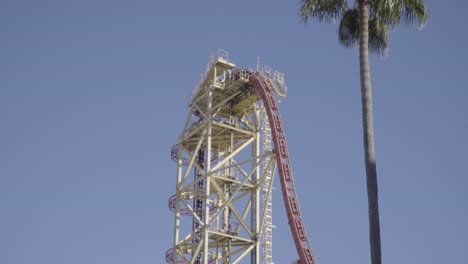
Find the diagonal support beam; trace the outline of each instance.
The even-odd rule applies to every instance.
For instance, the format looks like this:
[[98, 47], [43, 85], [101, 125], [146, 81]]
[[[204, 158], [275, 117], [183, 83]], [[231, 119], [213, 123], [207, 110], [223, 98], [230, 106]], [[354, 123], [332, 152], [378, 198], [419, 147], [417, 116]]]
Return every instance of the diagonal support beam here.
[[233, 263], [232, 261], [232, 264], [236, 264], [239, 263], [240, 260], [242, 260], [242, 258], [246, 256], [254, 247], [254, 245], [251, 245], [248, 249], [237, 258], [236, 259]]
[[182, 147], [183, 149], [191, 158], [188, 166], [179, 185], [182, 186], [185, 182], [192, 169], [195, 162], [195, 160], [197, 156], [197, 154], [201, 147], [204, 140], [204, 136], [206, 133], [206, 129], [204, 129], [201, 136], [199, 141], [194, 151], [193, 152], [193, 156], [187, 149], [181, 145], [178, 147]]
[[194, 212], [192, 207], [183, 199], [182, 200], [182, 201], [187, 208], [189, 210], [193, 217], [195, 217], [200, 226], [201, 226], [205, 225], [203, 223], [196, 213], [197, 212]]
[[215, 166], [212, 169], [212, 171], [215, 171], [223, 165], [229, 160], [236, 155], [247, 146], [254, 141], [255, 137], [252, 137], [242, 144], [235, 150], [221, 161]]

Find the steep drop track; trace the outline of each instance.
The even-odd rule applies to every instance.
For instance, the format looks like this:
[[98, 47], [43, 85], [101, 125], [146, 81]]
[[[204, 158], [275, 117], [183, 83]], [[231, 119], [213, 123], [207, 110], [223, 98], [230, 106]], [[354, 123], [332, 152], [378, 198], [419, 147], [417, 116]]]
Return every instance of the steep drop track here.
[[246, 71], [250, 73], [249, 81], [256, 90], [260, 97], [265, 107], [268, 117], [274, 145], [274, 151], [279, 171], [282, 193], [288, 219], [288, 221], [299, 257], [299, 264], [316, 264], [315, 258], [305, 229], [296, 192], [286, 139], [286, 137], [278, 105], [275, 97], [272, 93], [272, 86], [269, 80], [261, 74], [257, 72]]

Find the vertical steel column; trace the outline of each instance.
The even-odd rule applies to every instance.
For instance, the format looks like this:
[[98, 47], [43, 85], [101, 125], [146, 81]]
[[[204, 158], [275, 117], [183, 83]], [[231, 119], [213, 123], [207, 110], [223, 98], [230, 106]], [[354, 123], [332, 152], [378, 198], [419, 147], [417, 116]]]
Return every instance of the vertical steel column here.
[[[257, 236], [259, 229], [260, 223], [260, 187], [258, 184], [260, 177], [260, 169], [261, 165], [259, 163], [260, 159], [258, 158], [252, 161], [252, 170], [255, 170], [253, 177], [253, 181], [256, 187], [252, 189], [251, 200], [252, 207], [251, 216], [251, 223], [252, 233], [255, 235], [254, 240], [254, 247], [251, 253], [251, 264], [260, 264], [259, 237]], [[252, 157], [259, 157], [260, 153], [260, 123], [258, 103], [254, 103], [253, 108], [253, 126], [255, 130], [255, 139], [252, 145]]]
[[209, 198], [210, 194], [211, 172], [211, 165], [212, 155], [211, 151], [212, 123], [212, 100], [214, 84], [217, 75], [216, 71], [216, 67], [214, 67], [214, 72], [213, 83], [209, 87], [207, 93], [208, 93], [207, 100], [207, 116], [206, 114], [207, 122], [206, 149], [205, 154], [206, 168], [205, 166], [206, 183], [205, 192], [204, 217], [203, 236], [202, 240], [203, 246], [203, 263], [208, 264], [209, 248], [209, 236], [210, 210], [209, 206], [210, 202], [211, 202]]
[[175, 226], [174, 233], [173, 254], [173, 263], [178, 263], [179, 255], [176, 246], [179, 240], [180, 226], [180, 194], [178, 186], [182, 179], [182, 165], [183, 167], [182, 155], [181, 140], [179, 137], [179, 147], [177, 151], [177, 168], [176, 189], [176, 198], [175, 209], [174, 228]]
[[[204, 219], [203, 210], [203, 205], [204, 203], [202, 198], [200, 197], [194, 197], [193, 202], [193, 208], [196, 214], [200, 219]], [[196, 168], [194, 168], [194, 180], [197, 181], [198, 179], [198, 183], [195, 183], [193, 187], [195, 192], [195, 196], [197, 195], [199, 189], [203, 189], [204, 185], [204, 180], [199, 180], [199, 178], [203, 177], [201, 172]], [[203, 170], [205, 160], [204, 151], [199, 149], [198, 153], [195, 153], [197, 162]], [[197, 232], [195, 231], [200, 229], [200, 225], [195, 217], [192, 217], [192, 231]], [[192, 258], [195, 258], [195, 264], [200, 264], [201, 255], [199, 252], [196, 256], [192, 255]], [[201, 239], [201, 234], [198, 234], [193, 240], [193, 244], [200, 243]]]
[[[224, 226], [223, 227], [226, 232], [232, 232], [232, 226], [231, 212], [229, 207], [224, 208], [224, 216], [223, 214], [224, 220]], [[231, 257], [231, 244], [232, 242], [230, 238], [224, 245], [224, 253], [222, 263], [225, 264], [229, 264]], [[235, 171], [233, 167], [232, 167], [234, 163], [232, 157], [228, 162], [229, 169], [227, 174], [229, 178], [230, 177], [235, 178]], [[224, 185], [225, 195], [226, 193], [226, 199], [229, 200], [231, 196], [232, 183], [226, 182]], [[229, 133], [230, 135], [230, 142], [228, 150], [230, 152], [234, 152], [234, 133], [231, 129]], [[232, 125], [233, 121], [231, 118], [230, 122]]]
[[[262, 257], [261, 264], [272, 264], [272, 191], [272, 186], [274, 174], [276, 169], [273, 165], [274, 161], [274, 157], [272, 155], [268, 155], [263, 162], [262, 168], [262, 172], [264, 179], [261, 185], [262, 203], [262, 207], [263, 213], [260, 225], [262, 229], [261, 241], [262, 251]], [[261, 128], [262, 153], [271, 152], [271, 131], [266, 110], [263, 103], [261, 106], [261, 112], [260, 116]]]

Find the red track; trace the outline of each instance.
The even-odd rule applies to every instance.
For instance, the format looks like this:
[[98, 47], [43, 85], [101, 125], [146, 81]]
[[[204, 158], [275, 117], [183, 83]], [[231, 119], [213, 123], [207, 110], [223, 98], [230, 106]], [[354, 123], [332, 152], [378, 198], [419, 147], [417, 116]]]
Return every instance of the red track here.
[[294, 184], [293, 176], [284, 129], [277, 102], [275, 97], [272, 93], [271, 85], [269, 80], [257, 72], [250, 72], [249, 80], [260, 96], [266, 109], [271, 129], [274, 146], [274, 150], [278, 167], [283, 197], [284, 202], [290, 227], [294, 241], [299, 257], [299, 264], [316, 264], [312, 249], [310, 245], [301, 215], [300, 209]]

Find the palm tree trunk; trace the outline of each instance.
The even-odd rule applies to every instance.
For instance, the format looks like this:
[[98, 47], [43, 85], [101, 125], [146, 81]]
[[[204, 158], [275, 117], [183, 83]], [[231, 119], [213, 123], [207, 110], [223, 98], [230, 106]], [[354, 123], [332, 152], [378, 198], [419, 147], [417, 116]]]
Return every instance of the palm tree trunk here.
[[359, 16], [359, 50], [360, 72], [361, 93], [363, 126], [364, 146], [367, 185], [369, 221], [371, 260], [371, 264], [381, 264], [380, 226], [379, 219], [377, 175], [374, 146], [373, 123], [372, 96], [368, 50], [368, 42], [369, 34], [368, 29], [369, 13], [368, 0], [358, 0]]

